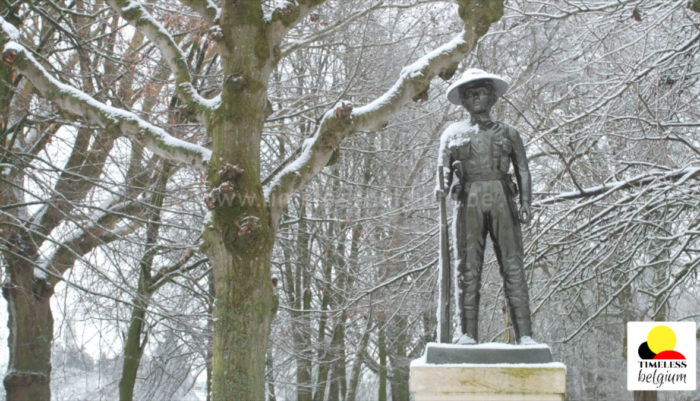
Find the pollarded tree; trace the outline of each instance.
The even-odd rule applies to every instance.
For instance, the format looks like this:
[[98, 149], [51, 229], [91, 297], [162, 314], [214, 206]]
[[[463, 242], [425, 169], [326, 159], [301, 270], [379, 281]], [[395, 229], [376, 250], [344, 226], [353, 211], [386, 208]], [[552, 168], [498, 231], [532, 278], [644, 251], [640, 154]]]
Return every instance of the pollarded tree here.
[[[50, 398], [51, 348], [53, 325], [50, 300], [63, 274], [85, 255], [138, 229], [152, 209], [139, 198], [155, 184], [156, 175], [141, 167], [154, 157], [143, 152], [119, 152], [128, 142], [111, 136], [104, 130], [57, 114], [51, 104], [34, 96], [35, 86], [24, 75], [5, 69], [1, 88], [3, 101], [1, 202], [0, 227], [3, 233], [0, 245], [2, 267], [6, 274], [3, 296], [8, 301], [10, 362], [4, 381], [8, 399], [46, 399]], [[37, 39], [37, 44], [33, 50], [35, 57], [52, 61], [50, 70], [61, 74], [73, 84], [107, 99], [114, 93], [128, 94], [133, 88], [133, 80], [126, 78], [110, 89], [103, 81], [94, 80], [91, 68], [99, 68], [104, 76], [110, 76], [117, 69], [113, 59], [83, 52], [64, 56], [61, 44], [78, 37], [79, 29], [93, 10], [81, 4], [70, 12], [54, 2], [50, 7], [35, 9], [33, 4], [18, 4], [1, 8], [5, 17], [4, 28], [19, 41], [19, 34], [11, 23], [24, 23], [24, 40]], [[115, 36], [120, 34], [108, 20], [101, 20], [74, 45], [99, 50], [106, 56], [118, 46]], [[133, 48], [127, 48], [126, 59], [133, 54]], [[117, 172], [105, 166], [119, 164]], [[133, 44], [138, 47], [138, 38], [134, 37]]]
[[[361, 107], [354, 108], [348, 103], [341, 103], [331, 109], [314, 127], [314, 136], [305, 143], [294, 161], [278, 171], [263, 189], [261, 174], [261, 139], [269, 109], [268, 94], [272, 75], [281, 58], [301, 43], [312, 43], [319, 35], [314, 32], [295, 42], [286, 40], [286, 34], [325, 2], [317, 0], [274, 2], [224, 0], [220, 6], [210, 1], [184, 0], [183, 4], [195, 11], [202, 24], [209, 27], [209, 37], [218, 42], [219, 61], [216, 66], [222, 82], [206, 81], [207, 88], [192, 74], [192, 61], [183, 50], [174, 31], [170, 32], [163, 26], [175, 14], [172, 2], [144, 3], [126, 0], [109, 0], [110, 10], [100, 10], [99, 17], [111, 19], [119, 27], [125, 20], [157, 50], [171, 72], [167, 88], [178, 97], [179, 104], [208, 134], [212, 149], [176, 138], [165, 130], [125, 107], [101, 101], [98, 91], [87, 86], [79, 88], [64, 81], [46, 68], [52, 57], [39, 58], [32, 52], [41, 44], [20, 32], [31, 27], [16, 25], [19, 19], [3, 18], [0, 36], [4, 62], [28, 80], [40, 94], [63, 112], [101, 129], [112, 137], [125, 137], [140, 142], [157, 155], [174, 163], [183, 163], [206, 170], [210, 189], [206, 201], [213, 213], [204, 231], [205, 251], [213, 268], [215, 293], [212, 386], [213, 400], [236, 399], [262, 400], [264, 393], [266, 351], [270, 326], [276, 306], [270, 275], [270, 258], [280, 217], [291, 195], [305, 186], [326, 164], [342, 139], [358, 131], [380, 130], [401, 107], [412, 100], [422, 98], [434, 76], [450, 78], [460, 61], [474, 46], [476, 42], [502, 14], [503, 1], [456, 1], [464, 29], [449, 42], [430, 52], [404, 69], [391, 88], [378, 98]], [[19, 9], [24, 14], [44, 23], [44, 17], [29, 7]], [[40, 383], [31, 378], [15, 384], [25, 390]], [[66, 52], [79, 54], [86, 49], [64, 46]], [[42, 352], [48, 352], [49, 335], [43, 337]], [[43, 325], [51, 326], [50, 313], [47, 309]], [[204, 97], [201, 93], [216, 93], [213, 98]], [[45, 354], [37, 359], [48, 362]], [[40, 398], [47, 399], [47, 389]]]

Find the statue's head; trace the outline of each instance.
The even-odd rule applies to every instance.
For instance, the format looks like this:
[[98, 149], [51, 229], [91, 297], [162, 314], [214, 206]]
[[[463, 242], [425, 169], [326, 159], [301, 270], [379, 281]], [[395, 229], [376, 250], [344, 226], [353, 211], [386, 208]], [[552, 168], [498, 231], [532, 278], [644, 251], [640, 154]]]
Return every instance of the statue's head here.
[[493, 105], [494, 105], [497, 99], [493, 85], [490, 80], [480, 80], [458, 88], [462, 106], [464, 106], [470, 114], [488, 113]]
[[495, 103], [498, 97], [502, 96], [507, 89], [509, 84], [507, 80], [497, 75], [488, 73], [479, 69], [467, 69], [460, 79], [452, 84], [447, 91], [448, 100], [452, 103], [464, 106], [471, 113], [487, 112]]

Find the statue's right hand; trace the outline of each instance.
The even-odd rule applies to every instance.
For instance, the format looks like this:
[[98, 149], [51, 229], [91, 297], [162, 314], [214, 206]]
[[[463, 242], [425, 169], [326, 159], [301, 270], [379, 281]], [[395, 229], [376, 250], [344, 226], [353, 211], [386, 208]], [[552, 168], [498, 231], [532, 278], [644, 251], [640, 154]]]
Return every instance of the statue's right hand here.
[[456, 184], [452, 186], [451, 191], [451, 199], [455, 201], [457, 201], [459, 197], [459, 196], [462, 192], [462, 185], [458, 184]]

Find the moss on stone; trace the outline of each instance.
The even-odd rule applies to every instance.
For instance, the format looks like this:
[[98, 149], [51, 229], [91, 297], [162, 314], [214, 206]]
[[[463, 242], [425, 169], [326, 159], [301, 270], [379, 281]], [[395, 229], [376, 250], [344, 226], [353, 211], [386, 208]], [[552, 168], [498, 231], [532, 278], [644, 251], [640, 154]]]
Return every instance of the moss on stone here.
[[534, 376], [541, 375], [541, 371], [533, 369], [530, 367], [521, 367], [523, 368], [515, 367], [509, 367], [511, 368], [505, 369], [503, 373], [511, 376], [518, 379], [522, 380], [526, 380]]

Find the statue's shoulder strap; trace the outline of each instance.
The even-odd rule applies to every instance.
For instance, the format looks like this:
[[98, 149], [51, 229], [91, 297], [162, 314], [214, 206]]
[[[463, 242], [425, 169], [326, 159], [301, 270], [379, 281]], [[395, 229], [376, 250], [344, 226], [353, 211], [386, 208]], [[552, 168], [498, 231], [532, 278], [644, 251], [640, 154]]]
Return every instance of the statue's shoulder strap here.
[[518, 136], [518, 132], [516, 128], [508, 124], [501, 122], [497, 122], [498, 126], [501, 128], [501, 132], [504, 137], [511, 140]]

